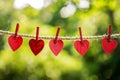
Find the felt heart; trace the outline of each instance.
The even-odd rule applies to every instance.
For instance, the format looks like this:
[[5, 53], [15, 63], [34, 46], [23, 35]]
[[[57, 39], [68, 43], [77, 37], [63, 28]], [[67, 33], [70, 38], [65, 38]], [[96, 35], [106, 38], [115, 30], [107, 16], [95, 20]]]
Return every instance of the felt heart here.
[[85, 55], [89, 48], [89, 42], [86, 40], [82, 40], [84, 41], [75, 41], [74, 43], [74, 47], [77, 51], [79, 53], [83, 56]]
[[38, 40], [32, 39], [29, 41], [29, 45], [31, 49], [34, 54], [35, 55], [36, 55], [43, 49], [44, 45], [44, 41], [42, 40]]
[[62, 40], [57, 40], [55, 43], [55, 40], [50, 40], [49, 45], [51, 50], [54, 54], [56, 57], [58, 55], [61, 50], [62, 50], [63, 46], [64, 45]]
[[114, 50], [115, 50], [118, 44], [116, 40], [110, 40], [110, 41], [106, 38], [105, 37], [102, 41], [102, 47], [105, 53], [108, 54]]
[[21, 36], [16, 36], [12, 35], [8, 38], [8, 42], [10, 46], [13, 51], [17, 50], [21, 45], [23, 41], [23, 40]]

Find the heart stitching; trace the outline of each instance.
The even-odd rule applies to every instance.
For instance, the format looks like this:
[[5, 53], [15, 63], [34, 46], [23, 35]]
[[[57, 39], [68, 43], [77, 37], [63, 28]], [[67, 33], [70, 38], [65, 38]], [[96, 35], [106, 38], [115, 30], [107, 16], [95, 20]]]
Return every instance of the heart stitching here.
[[63, 41], [62, 40], [58, 40], [55, 42], [54, 40], [50, 40], [49, 45], [49, 46], [51, 50], [54, 54], [56, 56], [59, 54], [63, 47]]
[[82, 55], [83, 57], [85, 55], [89, 48], [89, 42], [86, 40], [82, 40], [84, 41], [75, 41], [74, 43], [74, 47], [78, 53]]
[[102, 47], [105, 53], [108, 54], [114, 50], [115, 50], [118, 44], [116, 40], [110, 40], [110, 41], [106, 38], [105, 37], [102, 41]]
[[22, 45], [23, 40], [21, 36], [16, 36], [12, 35], [8, 38], [8, 42], [12, 50], [15, 51]]
[[29, 45], [31, 49], [34, 54], [35, 55], [36, 55], [40, 52], [41, 52], [44, 47], [44, 41], [42, 40], [38, 40], [32, 39], [29, 41]]

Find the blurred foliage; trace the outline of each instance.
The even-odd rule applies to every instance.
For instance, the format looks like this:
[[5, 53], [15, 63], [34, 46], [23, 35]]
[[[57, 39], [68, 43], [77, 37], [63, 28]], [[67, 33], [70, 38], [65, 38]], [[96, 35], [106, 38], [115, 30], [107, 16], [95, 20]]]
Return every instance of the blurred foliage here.
[[[101, 47], [101, 40], [90, 40], [90, 48], [86, 55], [84, 57], [78, 54], [75, 49], [74, 50], [73, 43], [75, 41], [64, 41], [64, 47], [63, 49], [57, 57], [53, 55], [49, 48], [49, 40], [44, 40], [45, 42], [45, 46], [41, 53], [39, 55], [35, 56], [34, 55], [31, 51], [29, 47], [28, 43], [30, 39], [24, 38], [24, 41], [22, 45], [17, 51], [13, 52], [10, 48], [7, 42], [7, 40], [8, 36], [5, 36], [1, 35], [0, 38], [0, 80], [120, 80], [120, 74], [119, 76], [120, 68], [120, 57], [119, 50], [120, 46], [118, 45], [117, 49], [107, 56], [103, 51]], [[107, 33], [107, 30], [108, 24], [112, 24], [112, 32], [115, 33], [119, 33], [120, 31], [120, 22], [119, 24], [120, 18], [120, 1], [118, 0], [89, 0], [90, 4], [90, 7], [86, 9], [82, 8], [80, 8], [76, 5], [82, 0], [51, 0], [52, 4], [46, 7], [44, 7], [40, 10], [37, 10], [33, 8], [29, 5], [26, 7], [22, 9], [17, 9], [13, 7], [14, 0], [0, 0], [0, 28], [1, 30], [14, 31], [16, 23], [20, 23], [20, 26], [19, 33], [29, 34], [33, 35], [35, 34], [36, 26], [40, 26], [40, 36], [54, 36], [56, 32], [57, 26], [61, 26], [61, 29], [60, 36], [75, 36], [79, 35], [78, 30], [77, 31], [78, 26], [81, 26], [83, 31], [83, 35], [89, 36], [94, 35], [103, 35]], [[67, 6], [68, 4], [72, 4], [76, 8], [76, 12], [72, 15], [66, 18], [63, 18], [60, 13], [61, 9]], [[120, 40], [116, 39], [118, 42], [120, 45]]]

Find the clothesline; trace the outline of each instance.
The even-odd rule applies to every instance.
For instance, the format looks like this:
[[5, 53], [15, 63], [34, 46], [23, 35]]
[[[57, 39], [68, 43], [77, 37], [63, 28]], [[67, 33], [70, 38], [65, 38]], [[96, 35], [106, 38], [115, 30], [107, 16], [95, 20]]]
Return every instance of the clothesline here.
[[[108, 36], [109, 35], [99, 35], [95, 36], [83, 36], [83, 39], [94, 39], [92, 40], [102, 39]], [[65, 40], [76, 40], [81, 38], [78, 36], [58, 36], [58, 39]], [[0, 35], [13, 35], [16, 33], [8, 31], [0, 30]], [[21, 36], [27, 38], [36, 38], [36, 36], [35, 35], [25, 34], [19, 34], [19, 33], [16, 35]], [[42, 39], [47, 39], [45, 40], [53, 39], [56, 37], [54, 36], [40, 36], [37, 38]], [[111, 38], [120, 38], [120, 34], [118, 33], [114, 34], [111, 34]]]

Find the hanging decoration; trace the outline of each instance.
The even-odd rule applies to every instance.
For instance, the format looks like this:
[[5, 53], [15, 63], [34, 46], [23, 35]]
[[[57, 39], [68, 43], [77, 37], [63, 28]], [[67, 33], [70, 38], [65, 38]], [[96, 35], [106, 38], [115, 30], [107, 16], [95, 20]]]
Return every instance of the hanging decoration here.
[[22, 46], [23, 39], [22, 37], [32, 38], [31, 40], [30, 38], [29, 44], [31, 51], [35, 54], [33, 55], [38, 55], [42, 50], [44, 47], [44, 40], [41, 39], [47, 39], [49, 40], [50, 38], [49, 46], [54, 55], [57, 56], [59, 54], [60, 54], [61, 51], [64, 45], [64, 42], [61, 40], [77, 40], [75, 41], [74, 42], [74, 47], [77, 52], [81, 55], [84, 56], [87, 52], [90, 46], [90, 44], [88, 40], [86, 39], [102, 39], [102, 45], [103, 51], [107, 54], [109, 54], [117, 48], [118, 44], [116, 40], [112, 40], [111, 38], [120, 38], [120, 34], [112, 34], [111, 36], [111, 25], [108, 26], [108, 33], [107, 35], [91, 36], [82, 36], [82, 31], [80, 27], [79, 26], [79, 31], [80, 37], [64, 37], [60, 36], [58, 37], [60, 31], [60, 27], [58, 27], [55, 38], [54, 36], [39, 36], [39, 27], [37, 27], [36, 32], [36, 36], [25, 34], [18, 34], [19, 26], [18, 22], [16, 25], [15, 33], [13, 32], [6, 31], [0, 30], [0, 35], [10, 35], [8, 39], [9, 46], [10, 46], [13, 51], [15, 51], [20, 48], [21, 44]]
[[29, 41], [29, 45], [31, 49], [34, 54], [35, 55], [37, 55], [41, 50], [42, 52], [42, 50], [44, 46], [44, 41], [42, 39], [38, 40], [39, 32], [39, 27], [37, 27], [36, 34], [36, 39], [32, 39]]
[[15, 34], [10, 36], [8, 39], [8, 42], [12, 50], [15, 51], [21, 46], [23, 41], [22, 36], [19, 36], [17, 35], [19, 27], [19, 24], [17, 24], [16, 27]]
[[85, 55], [88, 50], [90, 45], [89, 46], [89, 41], [87, 40], [83, 40], [82, 36], [82, 32], [80, 27], [79, 26], [80, 39], [80, 41], [78, 40], [74, 42], [74, 47], [77, 51], [77, 52], [83, 56]]
[[59, 54], [62, 49], [64, 44], [62, 40], [58, 40], [58, 36], [60, 29], [60, 27], [58, 27], [56, 34], [56, 35], [55, 39], [50, 40], [49, 45], [49, 46], [51, 50], [54, 54], [56, 56]]
[[111, 25], [109, 25], [108, 30], [108, 37], [103, 39], [102, 42], [102, 47], [105, 53], [108, 54], [114, 50], [115, 50], [118, 44], [116, 40], [112, 40], [111, 37]]

